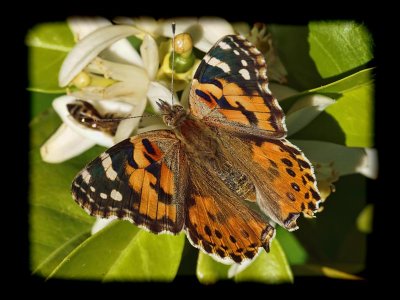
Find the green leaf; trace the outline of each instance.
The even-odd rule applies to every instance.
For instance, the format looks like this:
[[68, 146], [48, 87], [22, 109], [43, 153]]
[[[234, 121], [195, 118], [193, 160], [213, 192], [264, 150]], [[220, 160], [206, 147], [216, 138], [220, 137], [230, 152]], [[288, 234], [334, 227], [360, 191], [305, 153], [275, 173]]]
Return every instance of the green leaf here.
[[52, 103], [54, 99], [62, 95], [63, 94], [46, 94], [42, 93], [32, 92], [31, 95], [30, 109], [31, 111], [31, 119], [43, 112], [47, 109], [52, 106]]
[[83, 279], [111, 281], [169, 281], [173, 280], [177, 272], [181, 258], [185, 238], [184, 233], [178, 236], [164, 235], [157, 235], [141, 230], [127, 221], [118, 221], [113, 223], [89, 238], [68, 255], [49, 277], [54, 278]]
[[262, 251], [258, 256], [253, 263], [252, 263], [245, 269], [239, 273], [235, 277], [235, 282], [246, 282], [250, 281], [270, 284], [293, 283], [293, 275], [290, 267], [286, 258], [285, 254], [278, 241], [274, 239], [271, 245], [271, 249], [269, 253]]
[[306, 276], [325, 276], [331, 278], [347, 280], [360, 280], [364, 279], [358, 276], [341, 271], [337, 269], [325, 266], [311, 264], [309, 265], [305, 265], [297, 266], [293, 268], [295, 272], [297, 275]]
[[85, 240], [90, 237], [90, 231], [85, 231], [85, 232], [78, 234], [76, 237], [69, 240], [63, 245], [59, 247], [44, 260], [36, 269], [32, 274], [41, 275], [42, 277], [46, 277], [53, 272], [53, 271], [62, 261], [67, 255], [77, 247]]
[[228, 279], [228, 272], [230, 265], [223, 264], [216, 261], [210, 256], [206, 254], [201, 251], [199, 253], [196, 271], [196, 275], [200, 283], [205, 284], [213, 284], [220, 280], [224, 280]]
[[29, 48], [29, 90], [38, 92], [51, 93], [63, 93], [65, 89], [61, 89], [58, 84], [58, 73], [65, 57], [75, 44], [72, 33], [66, 23], [44, 23], [36, 26], [29, 31], [26, 38], [26, 43]]
[[307, 260], [309, 256], [307, 252], [299, 241], [293, 233], [288, 231], [281, 227], [277, 227], [277, 238], [286, 255], [288, 261], [290, 265], [300, 264], [304, 264]]
[[31, 125], [30, 178], [30, 189], [29, 193], [30, 213], [30, 237], [31, 269], [36, 270], [38, 274], [47, 274], [48, 266], [55, 263], [54, 261], [62, 259], [69, 244], [73, 244], [82, 235], [89, 232], [94, 219], [85, 213], [72, 199], [70, 192], [70, 185], [74, 177], [83, 166], [87, 162], [101, 151], [101, 147], [96, 147], [79, 157], [62, 164], [49, 164], [42, 161], [39, 152], [39, 148], [61, 123], [57, 116], [52, 109], [32, 120]]
[[311, 22], [309, 25], [309, 35], [308, 39], [310, 46], [310, 54], [315, 63], [320, 75], [324, 78], [335, 76], [359, 67], [366, 64], [373, 58], [372, 47], [372, 39], [370, 34], [366, 28], [362, 25], [352, 21], [337, 21], [333, 22]]
[[372, 232], [373, 224], [373, 212], [374, 208], [372, 204], [368, 204], [361, 212], [357, 218], [356, 222], [358, 230], [364, 233], [368, 234]]
[[307, 40], [309, 33], [309, 28], [306, 26], [278, 25], [273, 24], [268, 27], [273, 37], [274, 46], [277, 50], [278, 54], [288, 73], [288, 84], [289, 86], [301, 91], [313, 88], [317, 86], [321, 86], [324, 82], [317, 70], [316, 66], [310, 55], [310, 46]]
[[372, 147], [374, 134], [373, 123], [374, 79], [373, 80], [372, 69], [366, 69], [330, 84], [301, 93], [284, 101], [286, 106], [290, 105], [300, 97], [304, 95], [318, 93], [336, 99], [336, 103], [331, 105], [315, 119], [304, 128], [292, 136], [293, 139], [302, 139], [326, 141], [340, 144], [344, 144], [351, 147]]

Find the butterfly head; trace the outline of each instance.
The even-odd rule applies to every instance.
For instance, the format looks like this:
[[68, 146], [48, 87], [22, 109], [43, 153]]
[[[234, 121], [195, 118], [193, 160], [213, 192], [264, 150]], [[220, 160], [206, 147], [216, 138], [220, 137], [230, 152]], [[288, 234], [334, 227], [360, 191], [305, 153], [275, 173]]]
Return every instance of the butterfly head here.
[[163, 118], [164, 123], [168, 126], [173, 128], [177, 127], [185, 120], [187, 115], [187, 111], [180, 105], [171, 105], [165, 101], [160, 99], [157, 103], [161, 111]]

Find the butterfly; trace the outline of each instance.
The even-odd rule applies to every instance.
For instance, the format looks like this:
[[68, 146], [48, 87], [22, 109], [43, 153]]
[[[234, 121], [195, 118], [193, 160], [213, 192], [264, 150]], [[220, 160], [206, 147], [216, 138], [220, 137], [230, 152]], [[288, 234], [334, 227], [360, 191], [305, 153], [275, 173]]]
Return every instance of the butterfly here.
[[168, 233], [177, 234], [184, 231], [192, 245], [222, 262], [240, 262], [254, 258], [263, 247], [267, 252], [275, 235], [275, 223], [290, 231], [298, 229], [296, 220], [301, 213], [312, 217], [319, 208], [320, 197], [312, 165], [300, 150], [286, 139], [285, 115], [269, 89], [264, 56], [253, 45], [242, 36], [228, 35], [219, 40], [204, 57], [195, 73], [191, 86], [188, 111], [179, 105], [171, 105], [161, 99], [158, 103], [165, 123], [170, 129], [142, 133], [116, 144], [91, 162], [77, 175], [72, 184], [72, 194], [75, 201], [91, 215], [103, 218], [125, 219], [153, 233]]

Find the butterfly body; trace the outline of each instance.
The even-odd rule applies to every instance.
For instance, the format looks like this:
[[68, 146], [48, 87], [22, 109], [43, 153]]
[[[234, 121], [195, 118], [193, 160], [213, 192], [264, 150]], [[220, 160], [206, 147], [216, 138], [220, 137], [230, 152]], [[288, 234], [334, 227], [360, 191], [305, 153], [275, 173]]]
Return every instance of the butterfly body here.
[[261, 247], [268, 251], [275, 232], [274, 223], [278, 224], [289, 230], [297, 229], [296, 219], [301, 213], [311, 216], [317, 211], [320, 198], [311, 164], [298, 148], [285, 139], [286, 131], [283, 111], [268, 89], [265, 60], [258, 50], [241, 36], [225, 36], [204, 57], [193, 79], [188, 110], [178, 105], [171, 105], [164, 101], [158, 102], [165, 122], [171, 130], [159, 130], [139, 134], [112, 147], [86, 166], [73, 181], [72, 188], [73, 197], [89, 214], [100, 217], [125, 219], [154, 233], [177, 233], [185, 231], [189, 240], [193, 245], [223, 262], [238, 262], [255, 257]]

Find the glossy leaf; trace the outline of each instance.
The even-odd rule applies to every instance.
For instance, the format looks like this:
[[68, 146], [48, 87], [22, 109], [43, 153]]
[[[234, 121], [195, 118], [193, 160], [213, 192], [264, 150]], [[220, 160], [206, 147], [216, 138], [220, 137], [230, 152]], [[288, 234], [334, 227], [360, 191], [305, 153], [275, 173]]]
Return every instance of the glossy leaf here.
[[111, 281], [171, 281], [176, 276], [180, 261], [184, 243], [184, 235], [175, 236], [169, 235], [155, 235], [142, 230], [126, 221], [119, 221], [113, 223], [89, 238], [68, 255], [49, 277], [52, 278], [85, 279]]
[[72, 33], [66, 23], [44, 23], [36, 26], [29, 31], [26, 37], [26, 43], [29, 48], [29, 90], [38, 92], [49, 93], [61, 93], [65, 90], [58, 86], [58, 73], [62, 63], [67, 54], [75, 44]]
[[200, 283], [205, 284], [213, 284], [220, 280], [224, 280], [228, 279], [228, 272], [230, 265], [223, 264], [216, 261], [210, 256], [206, 254], [201, 251], [199, 251], [198, 261], [197, 262], [196, 275]]
[[283, 250], [276, 238], [272, 243], [271, 250], [268, 254], [263, 249], [261, 252], [252, 262], [245, 262], [244, 264], [250, 264], [246, 267], [238, 264], [228, 265], [223, 264], [216, 261], [208, 255], [200, 251], [197, 267], [196, 274], [199, 281], [204, 284], [212, 284], [220, 280], [225, 280], [232, 276], [236, 282], [245, 282], [249, 281], [258, 282], [269, 284], [275, 284], [293, 282], [293, 275]]
[[274, 24], [268, 27], [272, 34], [274, 45], [283, 64], [288, 74], [288, 85], [293, 88], [302, 91], [320, 86], [323, 84], [323, 80], [318, 72], [315, 64], [310, 55], [310, 46], [307, 40], [309, 33], [309, 29], [307, 26], [277, 25]]
[[364, 233], [371, 233], [373, 228], [373, 215], [374, 207], [372, 204], [368, 204], [361, 212], [358, 217], [356, 222], [358, 230]]
[[289, 232], [281, 227], [277, 227], [277, 237], [281, 246], [283, 249], [288, 261], [290, 265], [303, 264], [306, 262], [309, 256], [306, 250], [297, 238], [293, 232]]
[[340, 144], [344, 144], [351, 147], [372, 147], [374, 134], [373, 123], [374, 79], [373, 80], [372, 69], [366, 69], [330, 84], [299, 94], [284, 101], [287, 101], [286, 105], [293, 102], [300, 97], [304, 95], [318, 93], [336, 99], [336, 103], [331, 105], [313, 121], [290, 138], [329, 141]]
[[327, 22], [311, 22], [309, 25], [309, 35], [308, 39], [310, 46], [310, 54], [315, 63], [320, 75], [324, 78], [336, 76], [361, 66], [367, 63], [373, 58], [372, 47], [372, 38], [365, 26], [352, 21], [331, 21]]
[[275, 284], [288, 283], [293, 282], [293, 275], [284, 252], [279, 243], [276, 239], [274, 239], [271, 246], [271, 250], [268, 254], [264, 251], [261, 252], [252, 264], [251, 264], [245, 269], [239, 273], [234, 278], [236, 282], [259, 282], [269, 284]]
[[[40, 115], [31, 122], [31, 141], [30, 164], [30, 189], [29, 193], [30, 213], [30, 241], [31, 267], [32, 271], [36, 270], [39, 266], [52, 257], [60, 257], [66, 247], [81, 235], [90, 232], [91, 224], [95, 221], [80, 209], [72, 199], [70, 193], [70, 185], [73, 178], [82, 166], [92, 158], [101, 149], [95, 148], [87, 152], [78, 159], [76, 158], [67, 163], [55, 165], [44, 163], [41, 159], [39, 153], [39, 147], [53, 132], [59, 126], [60, 121], [54, 112], [51, 110], [44, 114]], [[39, 273], [43, 273], [45, 271], [38, 269]]]

